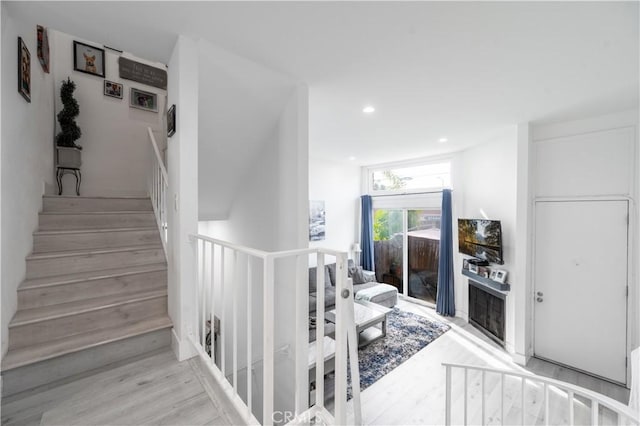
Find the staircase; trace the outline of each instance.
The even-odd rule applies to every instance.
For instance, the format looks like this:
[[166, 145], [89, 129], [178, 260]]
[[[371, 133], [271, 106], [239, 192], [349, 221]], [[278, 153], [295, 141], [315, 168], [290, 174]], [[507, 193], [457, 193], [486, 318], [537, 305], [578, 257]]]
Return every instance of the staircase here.
[[151, 202], [148, 198], [121, 198], [44, 196], [43, 211], [39, 217], [39, 229], [34, 234], [33, 253], [26, 258], [26, 280], [19, 286], [17, 311], [9, 325], [9, 349], [2, 362], [3, 396], [10, 395], [141, 355], [169, 345], [171, 323], [167, 313], [167, 263]]

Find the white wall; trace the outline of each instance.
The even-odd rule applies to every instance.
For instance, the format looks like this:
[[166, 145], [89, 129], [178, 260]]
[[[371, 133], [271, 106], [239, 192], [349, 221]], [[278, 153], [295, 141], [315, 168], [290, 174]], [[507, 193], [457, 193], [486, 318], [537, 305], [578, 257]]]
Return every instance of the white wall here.
[[537, 197], [553, 197], [558, 199], [611, 197], [616, 198], [624, 197], [630, 199], [630, 230], [629, 301], [628, 344], [630, 350], [640, 345], [640, 286], [639, 282], [640, 252], [639, 214], [638, 205], [640, 186], [638, 181], [640, 161], [640, 149], [638, 137], [640, 126], [638, 110], [632, 110], [567, 122], [531, 125], [531, 136], [535, 162], [531, 176], [536, 184], [532, 193]]
[[309, 247], [322, 247], [342, 251], [351, 252], [353, 243], [360, 241], [359, 229], [360, 215], [361, 168], [355, 165], [336, 162], [318, 158], [310, 158], [309, 165], [309, 200], [321, 200], [325, 202], [326, 220], [324, 240], [309, 242]]
[[[59, 95], [61, 82], [69, 77], [77, 84], [74, 96], [80, 105], [80, 113], [76, 120], [82, 131], [82, 136], [76, 143], [83, 147], [82, 156], [82, 178], [81, 195], [127, 195], [146, 196], [148, 172], [151, 158], [147, 126], [156, 131], [156, 138], [162, 150], [165, 145], [163, 118], [166, 102], [166, 91], [129, 80], [119, 79], [118, 58], [120, 54], [105, 48], [105, 79], [124, 84], [123, 100], [103, 95], [103, 78], [73, 70], [73, 40], [102, 48], [101, 44], [84, 40], [61, 32], [49, 30], [50, 36], [52, 71], [56, 94], [56, 114], [63, 108]], [[151, 112], [129, 107], [129, 95], [131, 87], [158, 94], [159, 112]], [[67, 175], [64, 182], [65, 194], [72, 194], [74, 190], [74, 177]], [[125, 52], [122, 56], [160, 68], [165, 68], [165, 65], [146, 61]], [[56, 121], [56, 130], [60, 131]]]
[[194, 302], [193, 283], [196, 282], [194, 248], [189, 236], [198, 232], [198, 198], [197, 194], [198, 180], [198, 58], [196, 41], [180, 35], [172, 53], [168, 85], [169, 93], [169, 102], [176, 105], [176, 133], [169, 139], [167, 154], [169, 181], [168, 197], [169, 243], [168, 253], [169, 257], [168, 286], [169, 314], [174, 325], [172, 345], [179, 360], [183, 360], [194, 355], [186, 339], [188, 328], [194, 312]]
[[[515, 332], [515, 294], [523, 289], [521, 277], [517, 276], [515, 265], [516, 231], [516, 201], [517, 163], [517, 127], [513, 126], [496, 138], [467, 150], [461, 153], [454, 162], [454, 225], [458, 218], [484, 218], [501, 221], [502, 229], [504, 265], [491, 265], [508, 271], [507, 282], [511, 284], [511, 290], [506, 299], [506, 347], [510, 352], [514, 352]], [[455, 289], [457, 315], [468, 319], [468, 279], [461, 274], [463, 256], [454, 249]], [[457, 241], [457, 226], [454, 226], [454, 241]]]
[[[36, 44], [36, 27], [34, 23], [25, 23], [14, 19], [7, 13], [6, 4], [2, 2], [2, 83], [2, 125], [0, 150], [2, 193], [1, 232], [2, 332], [2, 355], [7, 351], [8, 324], [15, 311], [17, 304], [16, 289], [25, 276], [25, 258], [32, 250], [32, 232], [38, 227], [38, 213], [42, 206], [41, 198], [44, 185], [53, 185], [53, 139], [54, 117], [53, 76], [44, 72], [37, 59]], [[31, 52], [31, 103], [27, 103], [17, 91], [17, 39], [20, 35]], [[52, 49], [52, 57], [57, 53]]]

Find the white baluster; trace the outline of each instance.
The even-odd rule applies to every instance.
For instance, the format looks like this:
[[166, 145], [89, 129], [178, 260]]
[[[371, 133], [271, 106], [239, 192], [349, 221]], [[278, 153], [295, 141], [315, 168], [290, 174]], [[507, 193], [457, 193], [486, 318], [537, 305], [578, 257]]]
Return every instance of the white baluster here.
[[[315, 384], [316, 400], [315, 405], [319, 407], [324, 406], [324, 345], [325, 323], [325, 288], [324, 284], [325, 266], [325, 255], [321, 253], [317, 255], [316, 284], [317, 291], [316, 296], [316, 377]], [[340, 296], [337, 293], [336, 297]]]
[[445, 377], [445, 424], [447, 426], [451, 426], [451, 391], [452, 393], [451, 384], [451, 367], [447, 365], [445, 371], [446, 376]]
[[264, 362], [263, 371], [263, 425], [273, 425], [274, 395], [274, 302], [274, 259], [269, 256], [264, 259], [264, 269], [263, 274], [264, 278], [263, 313], [263, 358]]

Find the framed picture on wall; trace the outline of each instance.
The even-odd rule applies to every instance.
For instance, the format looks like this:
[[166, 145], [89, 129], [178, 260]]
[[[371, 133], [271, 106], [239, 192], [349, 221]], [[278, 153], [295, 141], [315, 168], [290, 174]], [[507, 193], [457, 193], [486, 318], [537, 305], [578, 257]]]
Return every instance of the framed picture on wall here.
[[130, 91], [130, 107], [136, 108], [148, 111], [157, 112], [158, 110], [157, 94], [140, 90], [141, 89], [131, 88]]
[[318, 200], [320, 201], [312, 200], [310, 203], [309, 230], [309, 241], [320, 241], [325, 240], [325, 205], [324, 201]]
[[167, 136], [170, 137], [174, 135], [176, 131], [176, 107], [174, 103], [169, 109], [167, 115]]
[[114, 97], [119, 99], [123, 99], [123, 85], [119, 83], [113, 82], [108, 80], [104, 80], [104, 95], [107, 96]]
[[74, 70], [81, 72], [98, 76], [104, 78], [105, 76], [105, 53], [103, 49], [92, 46], [76, 41], [74, 41]]
[[31, 66], [31, 62], [30, 53], [26, 45], [21, 37], [18, 37], [18, 91], [24, 98], [27, 102], [31, 103], [31, 80], [30, 76]]

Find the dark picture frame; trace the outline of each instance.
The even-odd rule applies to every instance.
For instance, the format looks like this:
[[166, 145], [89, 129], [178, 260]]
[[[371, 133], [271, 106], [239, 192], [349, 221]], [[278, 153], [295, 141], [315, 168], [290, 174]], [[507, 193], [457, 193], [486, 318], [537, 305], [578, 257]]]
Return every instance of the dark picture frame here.
[[80, 42], [74, 40], [74, 53], [73, 57], [74, 63], [74, 70], [80, 72], [105, 78], [105, 52], [103, 49]]
[[148, 92], [138, 89], [132, 87], [130, 90], [130, 107], [144, 110], [154, 112], [158, 112], [158, 107], [157, 94], [150, 92]]
[[29, 50], [21, 37], [18, 37], [18, 91], [29, 104], [31, 101], [31, 59]]
[[123, 84], [118, 83], [107, 80], [104, 80], [104, 85], [103, 94], [106, 96], [112, 97], [120, 99], [123, 99]]
[[37, 56], [45, 74], [50, 72], [49, 67], [50, 55], [47, 29], [40, 25], [37, 25]]
[[167, 113], [167, 136], [170, 137], [174, 135], [176, 131], [176, 107], [174, 103], [169, 109]]

